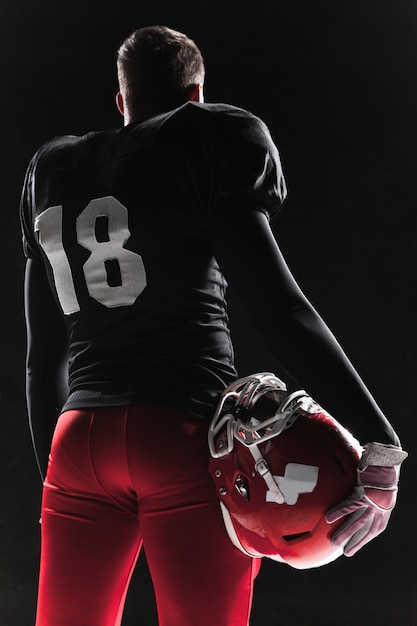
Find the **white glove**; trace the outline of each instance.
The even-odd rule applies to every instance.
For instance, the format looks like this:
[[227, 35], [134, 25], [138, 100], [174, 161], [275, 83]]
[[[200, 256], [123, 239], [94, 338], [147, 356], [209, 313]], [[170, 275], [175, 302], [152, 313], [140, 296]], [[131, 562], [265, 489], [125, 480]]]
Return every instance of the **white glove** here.
[[364, 444], [364, 452], [358, 466], [358, 481], [353, 493], [326, 513], [326, 521], [331, 524], [346, 516], [346, 519], [331, 536], [333, 546], [344, 546], [343, 551], [346, 556], [351, 556], [372, 539], [384, 531], [388, 523], [391, 512], [395, 505], [397, 496], [399, 472], [401, 463], [409, 455], [399, 447], [375, 443]]

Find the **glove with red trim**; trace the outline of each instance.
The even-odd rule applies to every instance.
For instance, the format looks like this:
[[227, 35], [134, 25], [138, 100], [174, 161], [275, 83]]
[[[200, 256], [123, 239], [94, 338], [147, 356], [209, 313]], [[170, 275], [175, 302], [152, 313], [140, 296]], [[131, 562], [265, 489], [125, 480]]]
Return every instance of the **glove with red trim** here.
[[399, 472], [401, 463], [409, 455], [399, 447], [377, 443], [369, 443], [364, 445], [364, 451], [358, 466], [358, 481], [353, 493], [326, 513], [326, 521], [331, 524], [346, 516], [346, 521], [330, 536], [333, 546], [344, 546], [343, 551], [346, 556], [352, 556], [367, 543], [384, 531], [388, 523], [391, 512], [395, 505], [397, 496]]

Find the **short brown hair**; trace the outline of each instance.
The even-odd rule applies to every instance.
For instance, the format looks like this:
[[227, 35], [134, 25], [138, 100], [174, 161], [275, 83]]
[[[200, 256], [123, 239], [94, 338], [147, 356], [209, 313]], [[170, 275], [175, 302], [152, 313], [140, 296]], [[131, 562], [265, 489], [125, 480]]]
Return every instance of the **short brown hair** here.
[[135, 31], [123, 42], [118, 51], [117, 60], [118, 75], [121, 88], [124, 92], [126, 104], [130, 111], [135, 114], [151, 109], [157, 112], [170, 109], [180, 105], [186, 100], [186, 90], [190, 85], [203, 83], [205, 70], [202, 55], [196, 44], [184, 34], [164, 26], [149, 26]]

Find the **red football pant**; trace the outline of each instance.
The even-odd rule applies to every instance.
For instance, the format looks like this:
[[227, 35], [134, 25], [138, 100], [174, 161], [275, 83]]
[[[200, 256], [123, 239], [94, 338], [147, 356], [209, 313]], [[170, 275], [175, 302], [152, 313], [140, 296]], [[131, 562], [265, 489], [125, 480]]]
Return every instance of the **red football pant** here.
[[42, 545], [36, 626], [119, 626], [130, 578], [143, 542], [154, 587], [160, 626], [244, 626], [248, 624], [254, 579], [259, 570], [260, 560], [246, 557], [232, 545], [225, 531], [217, 498], [208, 471], [207, 424], [182, 412], [160, 407], [117, 407], [65, 412], [59, 419], [54, 437], [42, 501]]

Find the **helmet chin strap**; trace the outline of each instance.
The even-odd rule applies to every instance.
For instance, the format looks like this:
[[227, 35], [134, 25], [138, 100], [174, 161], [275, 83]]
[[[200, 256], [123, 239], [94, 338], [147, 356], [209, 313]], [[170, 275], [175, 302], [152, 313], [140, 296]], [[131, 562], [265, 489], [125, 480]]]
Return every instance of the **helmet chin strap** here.
[[256, 443], [255, 445], [248, 446], [253, 457], [255, 461], [255, 468], [257, 472], [264, 480], [269, 490], [273, 495], [273, 501], [279, 504], [283, 504], [285, 502], [285, 498], [274, 478], [265, 459], [263, 457]]

